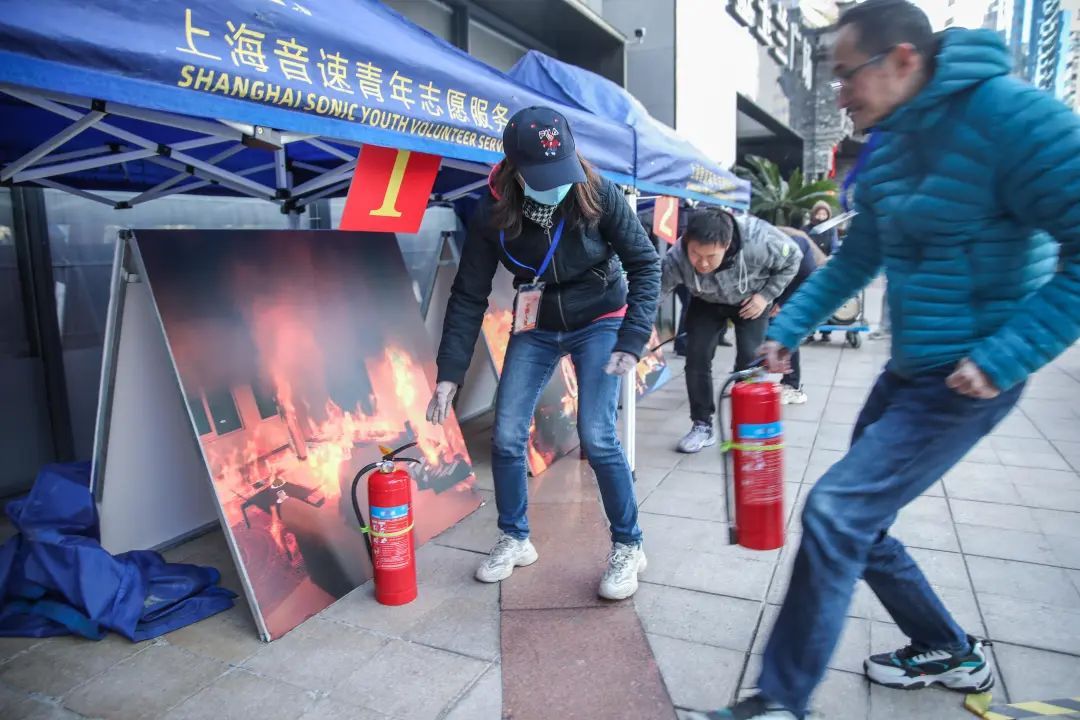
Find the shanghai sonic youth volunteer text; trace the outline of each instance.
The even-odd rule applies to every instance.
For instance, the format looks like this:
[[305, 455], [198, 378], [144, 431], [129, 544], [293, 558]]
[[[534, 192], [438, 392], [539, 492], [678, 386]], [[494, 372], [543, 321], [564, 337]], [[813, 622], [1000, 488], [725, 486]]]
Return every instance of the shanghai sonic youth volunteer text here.
[[[179, 87], [294, 109], [495, 152], [502, 152], [500, 136], [509, 119], [508, 107], [451, 87], [440, 87], [426, 79], [414, 79], [393, 68], [392, 72], [366, 59], [349, 60], [336, 49], [320, 48], [316, 50], [292, 36], [270, 37], [262, 29], [230, 20], [219, 30], [201, 26], [190, 9], [186, 9], [176, 51], [191, 60], [180, 68]], [[309, 16], [312, 12], [298, 3], [281, 0], [265, 0], [270, 4], [286, 7]], [[402, 114], [416, 107], [432, 119], [428, 121]], [[475, 132], [445, 121], [473, 126]], [[229, 63], [237, 70], [228, 71]]]

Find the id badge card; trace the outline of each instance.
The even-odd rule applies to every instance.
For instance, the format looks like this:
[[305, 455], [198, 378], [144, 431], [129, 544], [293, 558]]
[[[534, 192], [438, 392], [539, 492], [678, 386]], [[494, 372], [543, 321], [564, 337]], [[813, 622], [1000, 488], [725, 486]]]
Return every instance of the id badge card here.
[[515, 301], [514, 319], [512, 333], [517, 334], [531, 331], [537, 328], [538, 317], [544, 288], [544, 282], [533, 282], [535, 283], [524, 284], [519, 287]]

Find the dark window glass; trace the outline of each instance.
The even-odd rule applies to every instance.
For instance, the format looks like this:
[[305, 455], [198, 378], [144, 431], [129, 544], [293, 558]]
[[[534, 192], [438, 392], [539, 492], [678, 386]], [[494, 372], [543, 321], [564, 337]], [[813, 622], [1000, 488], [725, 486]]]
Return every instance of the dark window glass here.
[[236, 405], [231, 393], [226, 388], [206, 394], [207, 401], [214, 424], [214, 429], [219, 436], [238, 430], [243, 427]]

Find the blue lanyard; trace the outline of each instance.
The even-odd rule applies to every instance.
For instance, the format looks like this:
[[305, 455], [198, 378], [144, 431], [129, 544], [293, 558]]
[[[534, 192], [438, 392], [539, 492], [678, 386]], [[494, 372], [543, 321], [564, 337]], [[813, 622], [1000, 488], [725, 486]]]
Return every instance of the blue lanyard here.
[[536, 279], [542, 277], [552, 260], [562, 235], [565, 223], [565, 219], [561, 219], [555, 230], [550, 247], [539, 269], [524, 264], [515, 259], [507, 249], [505, 242], [504, 232], [500, 230], [499, 236], [501, 247], [511, 262], [520, 267], [533, 272]]
[[843, 182], [840, 197], [842, 207], [845, 212], [850, 212], [851, 208], [849, 204], [848, 198], [851, 191], [854, 186], [858, 176], [865, 168], [870, 156], [879, 143], [880, 137], [879, 133], [874, 133], [870, 137], [857, 159], [855, 164]]

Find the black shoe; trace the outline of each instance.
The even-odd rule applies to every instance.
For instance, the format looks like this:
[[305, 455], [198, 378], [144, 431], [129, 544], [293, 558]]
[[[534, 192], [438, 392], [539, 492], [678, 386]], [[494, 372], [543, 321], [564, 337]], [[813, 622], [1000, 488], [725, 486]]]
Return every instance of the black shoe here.
[[797, 716], [789, 711], [780, 708], [769, 702], [761, 696], [755, 696], [741, 701], [725, 709], [715, 711], [690, 713], [690, 717], [694, 720], [798, 720]]
[[920, 689], [935, 684], [963, 693], [982, 693], [994, 687], [995, 681], [990, 659], [984, 649], [990, 643], [969, 637], [970, 649], [965, 653], [951, 654], [946, 651], [928, 651], [917, 646], [911, 645], [891, 653], [871, 656], [864, 663], [866, 675], [872, 682], [895, 689]]
[[732, 345], [731, 341], [727, 340], [728, 339], [721, 337], [718, 342], [718, 345], [722, 347], [731, 347]]

